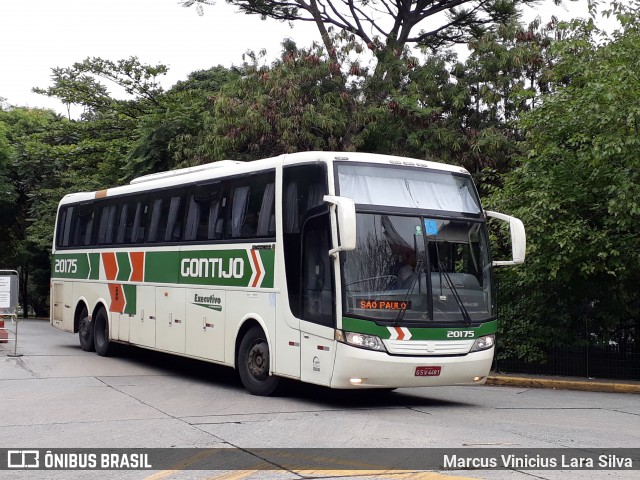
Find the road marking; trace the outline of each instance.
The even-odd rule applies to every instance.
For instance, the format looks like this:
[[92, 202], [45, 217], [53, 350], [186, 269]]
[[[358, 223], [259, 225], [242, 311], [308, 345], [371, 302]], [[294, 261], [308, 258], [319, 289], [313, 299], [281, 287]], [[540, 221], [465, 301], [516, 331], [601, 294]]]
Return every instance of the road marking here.
[[186, 459], [179, 462], [165, 470], [160, 471], [146, 478], [145, 480], [159, 480], [172, 475], [190, 466], [198, 463], [207, 458], [220, 453], [222, 449], [209, 449], [200, 452]]
[[273, 465], [269, 463], [264, 462], [254, 466], [252, 469], [228, 472], [217, 476], [213, 476], [205, 477], [201, 480], [239, 480], [243, 478], [247, 477], [259, 472], [263, 472], [269, 467], [273, 468]]
[[[305, 477], [349, 477], [397, 480], [479, 480], [476, 478], [447, 475], [435, 472], [373, 469], [367, 470], [362, 469], [356, 470], [302, 469], [290, 469], [285, 465], [279, 467], [272, 463], [266, 462], [261, 462], [247, 469], [227, 472], [218, 475], [203, 477], [202, 480], [239, 480], [267, 470], [282, 473], [291, 473]], [[165, 470], [159, 471], [144, 480], [160, 480], [175, 474], [212, 456], [221, 453], [225, 449], [208, 449], [179, 462]], [[337, 459], [332, 459], [338, 463], [356, 463], [341, 461]]]
[[[382, 480], [481, 480], [477, 478], [447, 475], [435, 472], [397, 471], [393, 472], [389, 471], [345, 470], [328, 470], [298, 470], [290, 472], [301, 476], [304, 478], [311, 477], [317, 478], [330, 477], [345, 477], [366, 478]], [[255, 474], [263, 472], [263, 470], [243, 470], [235, 472], [228, 472], [218, 476], [212, 476], [204, 477], [200, 480], [239, 480]], [[287, 473], [286, 469], [278, 472]]]

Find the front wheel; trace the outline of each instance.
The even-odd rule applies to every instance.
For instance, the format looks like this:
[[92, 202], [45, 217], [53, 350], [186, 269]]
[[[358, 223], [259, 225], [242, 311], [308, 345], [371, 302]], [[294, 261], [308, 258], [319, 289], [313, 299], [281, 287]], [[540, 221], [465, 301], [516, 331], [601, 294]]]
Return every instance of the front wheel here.
[[112, 347], [111, 343], [109, 340], [109, 330], [107, 313], [101, 308], [95, 316], [94, 323], [94, 343], [96, 352], [101, 356], [107, 356], [111, 353]]
[[258, 326], [254, 326], [248, 330], [242, 339], [238, 353], [237, 364], [239, 375], [244, 386], [253, 395], [267, 396], [273, 394], [279, 385], [280, 379], [277, 377], [269, 375], [270, 363], [270, 356], [269, 347], [263, 330]]

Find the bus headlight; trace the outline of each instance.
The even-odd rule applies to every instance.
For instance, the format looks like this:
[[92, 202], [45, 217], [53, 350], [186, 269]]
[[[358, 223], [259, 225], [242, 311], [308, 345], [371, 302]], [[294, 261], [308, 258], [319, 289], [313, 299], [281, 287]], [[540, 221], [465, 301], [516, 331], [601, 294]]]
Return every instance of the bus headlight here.
[[361, 348], [376, 351], [386, 351], [386, 350], [382, 341], [379, 337], [360, 333], [348, 332], [344, 332], [336, 329], [335, 338], [336, 340], [342, 343]]
[[492, 348], [495, 344], [495, 335], [491, 334], [493, 335], [488, 335], [480, 337], [476, 339], [469, 353], [476, 352], [486, 350]]

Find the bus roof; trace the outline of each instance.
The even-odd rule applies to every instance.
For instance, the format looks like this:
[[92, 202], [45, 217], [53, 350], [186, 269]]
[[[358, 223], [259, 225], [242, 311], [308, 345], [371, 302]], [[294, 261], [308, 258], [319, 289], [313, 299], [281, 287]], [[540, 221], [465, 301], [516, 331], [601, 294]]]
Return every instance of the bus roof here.
[[61, 200], [61, 204], [84, 202], [99, 198], [156, 189], [171, 186], [201, 182], [246, 173], [274, 168], [278, 165], [291, 165], [316, 161], [329, 163], [336, 161], [341, 161], [361, 163], [372, 163], [410, 167], [421, 167], [436, 170], [467, 174], [467, 170], [462, 167], [429, 161], [404, 157], [357, 152], [327, 152], [311, 151], [283, 155], [259, 160], [245, 162], [230, 160], [223, 160], [206, 164], [150, 174], [135, 178], [127, 185], [110, 188], [95, 192], [83, 192], [68, 194]]

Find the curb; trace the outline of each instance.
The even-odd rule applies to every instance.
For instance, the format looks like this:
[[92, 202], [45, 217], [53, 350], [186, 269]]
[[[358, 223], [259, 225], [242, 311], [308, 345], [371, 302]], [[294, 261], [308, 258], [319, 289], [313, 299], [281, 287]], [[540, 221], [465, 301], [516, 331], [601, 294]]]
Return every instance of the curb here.
[[635, 384], [593, 381], [586, 380], [582, 381], [578, 380], [572, 380], [524, 377], [508, 376], [488, 376], [485, 385], [536, 388], [546, 388], [598, 392], [621, 393], [640, 393], [640, 383]]

